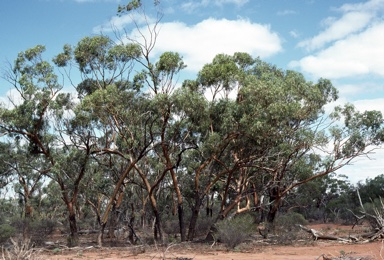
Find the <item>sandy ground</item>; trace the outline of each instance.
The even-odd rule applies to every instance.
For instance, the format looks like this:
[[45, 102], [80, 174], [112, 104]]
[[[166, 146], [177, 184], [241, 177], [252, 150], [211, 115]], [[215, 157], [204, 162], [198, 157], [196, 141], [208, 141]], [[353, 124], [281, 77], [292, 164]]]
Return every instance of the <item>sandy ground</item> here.
[[342, 244], [326, 242], [318, 242], [311, 246], [264, 246], [256, 247], [248, 251], [218, 251], [213, 248], [209, 250], [205, 249], [200, 251], [198, 248], [189, 248], [186, 245], [181, 251], [172, 249], [164, 252], [166, 250], [151, 250], [152, 252], [137, 253], [133, 250], [129, 248], [123, 249], [81, 249], [75, 249], [70, 252], [66, 252], [54, 255], [50, 254], [45, 254], [42, 259], [72, 260], [73, 259], [102, 259], [106, 260], [127, 259], [147, 260], [150, 259], [176, 259], [217, 260], [230, 260], [241, 259], [246, 260], [263, 259], [268, 260], [273, 259], [277, 260], [290, 259], [304, 260], [313, 259], [323, 259], [322, 255], [334, 258], [342, 256], [342, 254], [355, 259], [383, 259], [380, 254], [382, 249], [382, 242], [378, 242], [365, 244]]
[[[323, 255], [330, 258], [345, 257], [339, 259], [384, 259], [384, 242], [378, 241], [371, 243], [363, 243], [349, 244], [332, 241], [303, 241], [299, 244], [287, 246], [270, 245], [262, 241], [256, 241], [242, 245], [231, 251], [226, 250], [223, 245], [217, 244], [186, 243], [176, 244], [162, 248], [137, 246], [135, 247], [95, 248], [91, 247], [85, 248], [76, 248], [63, 250], [55, 254], [51, 251], [46, 251], [41, 255], [43, 259], [68, 260], [83, 259], [101, 259], [105, 260], [128, 259], [134, 259], [141, 260], [148, 259], [209, 260], [235, 260], [239, 259], [248, 260], [268, 259], [275, 260], [291, 259], [304, 260], [321, 260]], [[326, 230], [330, 234], [334, 233], [343, 229], [350, 229], [350, 227], [340, 226], [318, 225], [311, 227], [322, 231]]]

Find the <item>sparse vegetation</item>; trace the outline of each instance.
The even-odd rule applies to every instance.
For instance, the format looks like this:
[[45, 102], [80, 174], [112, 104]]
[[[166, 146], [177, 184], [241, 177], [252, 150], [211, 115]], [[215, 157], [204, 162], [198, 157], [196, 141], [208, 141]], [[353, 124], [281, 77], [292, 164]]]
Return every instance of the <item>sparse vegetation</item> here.
[[[51, 61], [44, 58], [45, 46], [39, 45], [19, 53], [4, 77], [14, 88], [18, 100], [11, 100], [12, 106], [0, 106], [0, 190], [7, 186], [16, 193], [15, 198], [0, 198], [0, 243], [5, 244], [11, 240], [12, 246], [2, 251], [3, 260], [24, 259], [37, 259], [37, 253], [30, 245], [43, 246], [46, 239], [59, 225], [69, 247], [81, 246], [80, 232], [97, 234], [96, 243], [101, 249], [104, 244], [115, 246], [136, 242], [161, 248], [163, 257], [175, 243], [200, 239], [216, 228], [215, 238], [232, 250], [256, 233], [255, 216], [266, 225], [264, 241], [271, 230], [280, 244], [291, 244], [297, 240], [298, 224], [305, 225], [308, 219], [316, 221], [351, 221], [350, 216], [357, 217], [360, 203], [374, 228], [384, 229], [382, 190], [383, 177], [357, 184], [364, 195], [364, 199], [353, 197], [357, 187], [332, 175], [358, 157], [366, 156], [384, 142], [384, 119], [380, 111], [357, 111], [352, 104], [337, 107], [330, 113], [326, 106], [337, 101], [338, 91], [329, 80], [308, 81], [300, 72], [281, 69], [247, 53], [217, 54], [210, 63], [204, 65], [193, 80], [185, 80], [180, 87], [176, 79], [186, 66], [180, 53], [169, 51], [153, 56], [161, 15], [154, 21], [144, 17], [151, 36], [142, 43], [126, 33], [117, 41], [105, 35], [86, 36], [73, 46], [67, 45]], [[140, 11], [141, 1], [131, 1], [132, 6], [119, 7], [122, 13]], [[72, 82], [76, 96], [66, 91], [67, 82]], [[309, 231], [318, 239], [336, 238]], [[128, 236], [113, 236], [121, 227]], [[32, 240], [14, 240], [15, 233]], [[146, 33], [134, 22], [140, 35], [145, 38]], [[383, 238], [382, 232], [369, 239]]]
[[39, 254], [39, 250], [35, 250], [32, 245], [30, 240], [28, 239], [18, 239], [10, 238], [12, 245], [10, 248], [3, 249], [2, 252], [2, 260], [42, 260], [41, 256]]
[[249, 239], [251, 235], [255, 233], [256, 228], [254, 223], [254, 219], [249, 215], [241, 215], [243, 216], [238, 216], [231, 219], [226, 219], [216, 224], [217, 230], [217, 240], [225, 244], [228, 248], [233, 249], [240, 244]]

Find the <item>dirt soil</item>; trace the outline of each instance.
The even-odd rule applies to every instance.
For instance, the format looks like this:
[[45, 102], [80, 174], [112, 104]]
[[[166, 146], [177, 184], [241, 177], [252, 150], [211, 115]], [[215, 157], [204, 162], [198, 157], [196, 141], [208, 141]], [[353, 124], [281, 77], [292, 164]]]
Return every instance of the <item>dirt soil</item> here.
[[[233, 250], [229, 251], [222, 245], [218, 243], [214, 244], [198, 243], [184, 243], [172, 244], [167, 247], [143, 246], [109, 247], [100, 248], [90, 247], [81, 247], [69, 249], [51, 250], [44, 250], [41, 255], [43, 259], [67, 260], [84, 259], [101, 259], [105, 260], [128, 259], [146, 260], [149, 259], [165, 259], [188, 260], [192, 259], [201, 260], [234, 260], [241, 259], [246, 260], [265, 259], [278, 260], [289, 259], [306, 260], [311, 259], [316, 260], [337, 258], [352, 260], [384, 259], [384, 241], [379, 241], [368, 243], [358, 243], [348, 244], [335, 241], [312, 241], [310, 235], [307, 240], [301, 240], [292, 245], [286, 246], [274, 245], [262, 240], [254, 240], [241, 245]], [[351, 231], [351, 226], [346, 226], [326, 224], [309, 226], [326, 234], [341, 236], [351, 233], [355, 234], [359, 232], [363, 232], [364, 227], [358, 227]]]

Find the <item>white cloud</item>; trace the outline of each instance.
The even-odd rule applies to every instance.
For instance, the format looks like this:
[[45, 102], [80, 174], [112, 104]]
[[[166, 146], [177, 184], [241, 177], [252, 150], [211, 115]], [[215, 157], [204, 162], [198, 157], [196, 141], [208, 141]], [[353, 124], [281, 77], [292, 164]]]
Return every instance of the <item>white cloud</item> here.
[[342, 40], [336, 42], [328, 48], [313, 55], [310, 55], [298, 61], [294, 61], [289, 65], [293, 66], [299, 66], [304, 71], [318, 77], [325, 77], [333, 79], [338, 78], [372, 74], [384, 76], [384, 58], [384, 22], [372, 24], [366, 31], [364, 31], [358, 34], [354, 34]]
[[289, 65], [292, 67], [298, 67], [315, 77], [325, 77], [333, 79], [370, 75], [384, 76], [384, 72], [382, 69], [384, 65], [384, 48], [381, 47], [384, 45], [384, 23], [382, 17], [384, 13], [384, 0], [372, 0], [361, 3], [345, 4], [333, 10], [341, 13], [340, 18], [330, 17], [326, 18], [322, 22], [326, 29], [309, 39], [299, 42], [298, 46], [304, 48], [311, 53], [307, 56], [297, 61], [292, 61]]
[[303, 47], [310, 51], [323, 47], [326, 44], [335, 40], [342, 39], [352, 33], [357, 32], [366, 27], [372, 18], [372, 14], [368, 13], [360, 12], [352, 12], [345, 15], [340, 19], [331, 24], [329, 28], [312, 38], [303, 41], [298, 44], [299, 47]]
[[333, 41], [342, 39], [353, 33], [359, 32], [365, 28], [376, 19], [381, 20], [380, 15], [377, 15], [384, 11], [384, 0], [371, 0], [363, 3], [349, 4], [345, 4], [334, 10], [342, 13], [342, 16], [338, 19], [334, 17], [327, 17], [321, 23], [328, 28], [313, 37], [305, 40], [299, 43], [298, 46], [306, 49], [310, 51], [321, 48], [326, 44], [330, 43]]
[[[370, 146], [372, 147], [368, 147], [366, 151], [371, 151], [371, 153], [366, 156], [362, 156], [357, 158], [353, 160], [351, 164], [343, 167], [336, 172], [338, 174], [343, 174], [347, 176], [351, 183], [356, 183], [367, 178], [373, 178], [380, 174], [384, 174], [384, 160], [381, 159], [384, 157], [384, 150], [381, 146], [376, 147]], [[381, 111], [384, 115], [384, 98], [377, 98], [379, 99], [360, 100], [352, 102], [352, 103], [358, 111], [363, 112], [369, 110], [376, 110]], [[333, 105], [342, 105], [346, 103], [346, 100], [339, 100]]]
[[339, 95], [345, 97], [357, 97], [363, 95], [370, 95], [376, 97], [377, 97], [379, 93], [384, 93], [384, 88], [383, 83], [379, 82], [371, 81], [372, 82], [365, 80], [361, 83], [355, 83], [357, 82], [351, 83], [335, 84], [335, 86], [338, 90], [339, 91]]
[[373, 178], [380, 174], [384, 174], [384, 160], [381, 159], [384, 157], [384, 149], [380, 148], [375, 150], [368, 156], [361, 157], [354, 160], [351, 165], [346, 165], [348, 166], [343, 167], [337, 171], [337, 174], [343, 174], [347, 176], [351, 183], [356, 183], [359, 181], [363, 181], [368, 178]]
[[353, 102], [353, 104], [356, 108], [358, 110], [362, 112], [371, 110], [375, 110], [380, 111], [384, 116], [384, 105], [383, 107], [384, 102], [384, 98], [377, 98], [379, 99], [374, 99], [358, 100]]
[[371, 0], [365, 2], [350, 4], [345, 4], [340, 7], [341, 8], [336, 8], [335, 10], [343, 12], [365, 11], [377, 11], [381, 9], [383, 9], [384, 0]]
[[[215, 55], [220, 53], [224, 53], [232, 55], [235, 52], [246, 52], [255, 57], [259, 56], [262, 58], [268, 57], [282, 51], [281, 40], [277, 34], [271, 31], [270, 27], [267, 25], [256, 24], [244, 19], [233, 20], [221, 19], [219, 20], [211, 18], [194, 25], [186, 25], [185, 23], [177, 22], [166, 23], [160, 24], [160, 32], [156, 41], [156, 45], [152, 54], [155, 55], [167, 51], [172, 51], [180, 53], [183, 57], [188, 69], [196, 72], [201, 69], [204, 64], [211, 62]], [[139, 35], [136, 30], [129, 35], [132, 38], [138, 39]], [[142, 32], [146, 32], [143, 27]]]
[[14, 88], [12, 88], [6, 92], [5, 96], [0, 96], [0, 106], [1, 106], [8, 109], [12, 109], [16, 104], [16, 106], [21, 104], [22, 102], [22, 98], [19, 92]]
[[288, 33], [294, 38], [299, 38], [300, 36], [300, 34], [295, 30], [293, 30]]

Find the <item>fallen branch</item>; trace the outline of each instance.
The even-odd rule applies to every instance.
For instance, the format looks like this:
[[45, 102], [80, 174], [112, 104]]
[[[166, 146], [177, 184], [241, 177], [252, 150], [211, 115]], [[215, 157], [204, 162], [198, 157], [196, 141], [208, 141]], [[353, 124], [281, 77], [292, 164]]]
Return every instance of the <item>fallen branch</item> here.
[[314, 229], [310, 229], [302, 225], [298, 225], [301, 229], [309, 233], [311, 233], [315, 241], [320, 239], [327, 240], [335, 240], [345, 242], [351, 242], [351, 240], [349, 239], [341, 238], [333, 236], [328, 235], [324, 235], [324, 234]]

